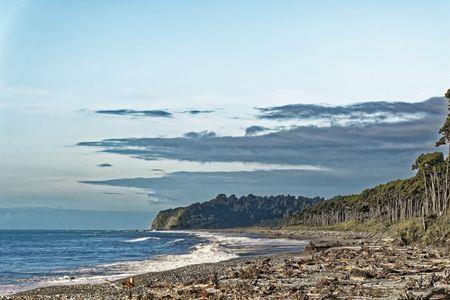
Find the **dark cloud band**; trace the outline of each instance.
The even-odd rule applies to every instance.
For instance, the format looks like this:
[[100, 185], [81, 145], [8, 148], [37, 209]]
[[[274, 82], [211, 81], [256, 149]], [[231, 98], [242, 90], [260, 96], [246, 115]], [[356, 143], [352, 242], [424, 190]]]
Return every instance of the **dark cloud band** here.
[[261, 126], [255, 125], [253, 126], [247, 127], [245, 133], [246, 136], [250, 136], [255, 135], [262, 132], [267, 131], [269, 128]]
[[377, 102], [367, 102], [343, 106], [328, 106], [308, 104], [297, 104], [274, 107], [266, 108], [259, 108], [259, 113], [258, 117], [262, 119], [299, 119], [303, 120], [307, 119], [332, 118], [345, 117], [349, 119], [364, 121], [364, 118], [371, 116], [375, 121], [382, 122], [390, 117], [410, 115], [440, 115], [442, 111], [442, 98], [432, 98], [426, 101], [414, 103], [402, 102], [387, 102], [383, 101]]
[[183, 113], [188, 113], [192, 115], [205, 114], [213, 113], [215, 111], [211, 110], [188, 110], [190, 111], [186, 111]]
[[[215, 174], [208, 171], [204, 174], [189, 174], [189, 178], [182, 177], [192, 184], [193, 178], [201, 178], [203, 189], [209, 179], [220, 188], [224, 186], [222, 180], [236, 183], [242, 180], [253, 180], [255, 191], [242, 189], [242, 192], [258, 192], [258, 188], [263, 188], [271, 179], [282, 187], [287, 180], [294, 180], [299, 186], [305, 186], [303, 194], [300, 190], [299, 195], [309, 195], [306, 192], [311, 180], [316, 182], [316, 194], [310, 196], [326, 196], [334, 193], [348, 193], [354, 191], [355, 186], [349, 183], [355, 182], [365, 187], [392, 179], [411, 176], [410, 166], [418, 154], [432, 150], [438, 136], [437, 132], [445, 117], [446, 103], [441, 97], [412, 105], [420, 108], [412, 111], [422, 113], [422, 118], [392, 123], [320, 126], [300, 126], [260, 135], [247, 134], [246, 136], [218, 136], [211, 132], [190, 133], [180, 138], [121, 138], [79, 143], [80, 146], [101, 148], [102, 151], [132, 156], [140, 159], [173, 159], [199, 162], [256, 162], [261, 164], [318, 165], [332, 171], [323, 171], [321, 173], [279, 171]], [[164, 176], [165, 179], [152, 180], [152, 189], [154, 183], [170, 185], [171, 189], [180, 190], [177, 180], [181, 175]], [[400, 108], [396, 109], [389, 105], [391, 111], [408, 111], [402, 107], [412, 107], [399, 102]], [[283, 192], [273, 185], [267, 193]], [[250, 173], [262, 176], [260, 181], [255, 181]], [[163, 191], [166, 197], [170, 198], [170, 191]], [[319, 193], [319, 189], [327, 189], [327, 193]], [[339, 176], [333, 177], [332, 172], [338, 172]], [[277, 178], [283, 178], [283, 182], [279, 182]], [[192, 188], [189, 192], [195, 194]]]
[[99, 114], [119, 115], [122, 116], [132, 116], [151, 117], [164, 117], [168, 118], [172, 117], [172, 113], [169, 112], [164, 110], [142, 110], [122, 109], [119, 109], [115, 110], [97, 110], [96, 113]]

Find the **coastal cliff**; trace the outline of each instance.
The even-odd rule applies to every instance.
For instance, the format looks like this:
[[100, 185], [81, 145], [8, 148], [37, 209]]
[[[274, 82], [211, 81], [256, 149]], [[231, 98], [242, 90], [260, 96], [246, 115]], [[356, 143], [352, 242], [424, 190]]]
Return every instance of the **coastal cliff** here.
[[256, 225], [279, 225], [287, 215], [300, 211], [317, 203], [323, 200], [322, 198], [317, 198], [297, 197], [286, 195], [264, 197], [252, 195], [244, 196], [238, 198], [234, 194], [228, 197], [223, 194], [219, 194], [215, 199], [202, 203], [195, 203], [189, 206], [169, 209], [160, 211], [153, 221], [151, 228], [158, 230], [185, 229], [202, 229], [242, 227]]

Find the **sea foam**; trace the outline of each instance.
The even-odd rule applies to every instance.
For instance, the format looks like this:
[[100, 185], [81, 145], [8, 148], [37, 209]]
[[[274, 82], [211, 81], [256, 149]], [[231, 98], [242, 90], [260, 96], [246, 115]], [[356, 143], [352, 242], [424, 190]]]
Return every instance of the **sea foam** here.
[[132, 243], [145, 241], [150, 239], [154, 240], [158, 240], [161, 238], [157, 237], [140, 237], [142, 238], [138, 238], [126, 240], [123, 242]]
[[[109, 280], [115, 280], [150, 272], [156, 272], [174, 269], [189, 265], [205, 263], [213, 263], [233, 259], [238, 257], [246, 253], [257, 253], [254, 250], [265, 248], [272, 251], [279, 246], [295, 247], [295, 249], [299, 249], [306, 244], [305, 241], [282, 239], [258, 238], [226, 235], [206, 232], [184, 231], [180, 231], [162, 232], [154, 231], [169, 237], [171, 234], [182, 233], [198, 237], [204, 240], [200, 243], [191, 247], [189, 253], [179, 254], [166, 254], [152, 257], [146, 260], [121, 262], [101, 264], [94, 267], [81, 268], [73, 271], [77, 274], [74, 276], [63, 276], [41, 279], [21, 288], [3, 286], [3, 290], [0, 288], [0, 295], [38, 287], [61, 285], [86, 284], [104, 283]], [[142, 242], [151, 239], [157, 240], [162, 239], [159, 237], [142, 237], [126, 240], [123, 242], [133, 243]], [[165, 243], [173, 245], [185, 240], [181, 238], [177, 238]]]

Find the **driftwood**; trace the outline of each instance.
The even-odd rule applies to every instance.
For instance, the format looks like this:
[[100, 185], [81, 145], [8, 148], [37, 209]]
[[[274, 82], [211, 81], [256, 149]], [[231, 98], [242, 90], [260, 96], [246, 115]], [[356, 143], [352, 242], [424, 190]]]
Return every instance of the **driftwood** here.
[[250, 299], [260, 300], [267, 299], [387, 299], [450, 299], [450, 260], [447, 249], [400, 246], [388, 241], [369, 236], [365, 238], [351, 239], [351, 233], [331, 232], [329, 238], [322, 236], [313, 243], [308, 251], [296, 254], [289, 254], [267, 258], [261, 257], [234, 261], [221, 265], [204, 265], [190, 266], [176, 270], [155, 274], [142, 275], [138, 280], [128, 278], [118, 282], [112, 282], [87, 289], [83, 286], [66, 289], [68, 297], [60, 297], [62, 290], [58, 290], [58, 297], [49, 297], [45, 288], [34, 293], [42, 293], [43, 297], [15, 298], [20, 300], [37, 299], [77, 299], [75, 291], [85, 299], [132, 299], [136, 300], [161, 299]]
[[436, 287], [429, 289], [423, 296], [422, 294], [422, 299], [426, 300], [429, 299], [450, 299], [450, 292], [448, 289], [441, 287]]
[[128, 278], [125, 282], [122, 283], [122, 287], [127, 288], [128, 288], [128, 289], [133, 287], [135, 286], [134, 282], [134, 278], [132, 277]]
[[122, 285], [120, 285], [115, 282], [109, 280], [105, 280], [107, 285], [108, 285], [118, 290], [121, 290], [125, 288], [125, 289], [129, 289], [135, 286], [134, 279], [132, 276], [125, 281], [120, 284]]

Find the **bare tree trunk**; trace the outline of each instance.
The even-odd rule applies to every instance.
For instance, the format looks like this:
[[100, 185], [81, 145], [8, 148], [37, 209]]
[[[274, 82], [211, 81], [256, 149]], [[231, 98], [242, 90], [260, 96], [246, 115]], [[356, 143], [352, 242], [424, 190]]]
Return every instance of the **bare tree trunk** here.
[[425, 216], [424, 207], [422, 207], [422, 222], [424, 231], [426, 231], [427, 228], [426, 227]]
[[436, 167], [434, 169], [434, 173], [436, 192], [436, 198], [435, 209], [435, 213], [440, 216], [441, 214], [441, 191], [441, 180]]
[[423, 170], [424, 190], [425, 188], [425, 198], [422, 205], [423, 206], [422, 213], [423, 217], [428, 214], [428, 205], [429, 199], [428, 195], [427, 180], [425, 171], [425, 167]]
[[433, 172], [431, 174], [431, 213], [435, 213], [436, 211], [436, 193], [435, 176], [434, 169]]
[[446, 141], [448, 142], [449, 149], [448, 147], [448, 155], [446, 161], [446, 168], [445, 181], [445, 185], [444, 208], [444, 212], [446, 212], [449, 204], [449, 188], [448, 183], [449, 169], [450, 151], [450, 141]]

